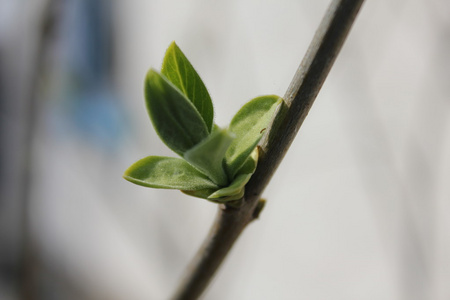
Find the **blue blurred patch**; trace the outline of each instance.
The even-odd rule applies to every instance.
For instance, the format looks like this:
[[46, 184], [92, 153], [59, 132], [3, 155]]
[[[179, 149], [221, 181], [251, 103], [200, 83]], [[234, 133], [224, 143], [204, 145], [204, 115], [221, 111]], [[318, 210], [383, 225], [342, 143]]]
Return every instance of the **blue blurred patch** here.
[[56, 47], [57, 73], [59, 78], [55, 78], [57, 84], [62, 86], [57, 88], [56, 97], [59, 101], [53, 102], [51, 110], [53, 115], [51, 124], [59, 132], [65, 134], [76, 134], [86, 142], [109, 151], [114, 150], [120, 146], [126, 124], [125, 111], [113, 85], [114, 56], [113, 25], [111, 1], [97, 0], [64, 0], [62, 4], [60, 30]]

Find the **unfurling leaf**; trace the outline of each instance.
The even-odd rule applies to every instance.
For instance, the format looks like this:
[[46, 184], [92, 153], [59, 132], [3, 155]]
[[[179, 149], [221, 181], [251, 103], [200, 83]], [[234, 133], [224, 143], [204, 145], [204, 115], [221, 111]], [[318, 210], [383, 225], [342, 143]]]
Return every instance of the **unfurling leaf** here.
[[226, 153], [225, 158], [229, 177], [233, 177], [254, 149], [262, 137], [266, 128], [269, 124], [276, 109], [283, 99], [274, 95], [256, 97], [244, 105], [233, 118], [229, 127], [230, 132], [236, 136]]
[[255, 171], [257, 165], [258, 157], [258, 149], [254, 149], [243, 165], [238, 171], [234, 179], [229, 186], [218, 190], [208, 196], [208, 199], [217, 202], [222, 203], [235, 200], [242, 198], [245, 192], [245, 186]]
[[209, 135], [209, 131], [202, 117], [192, 103], [171, 83], [167, 79], [156, 72], [155, 70], [151, 69], [146, 77], [145, 88], [145, 95], [148, 112], [156, 131], [163, 142], [172, 150], [181, 156], [187, 151], [199, 143]]
[[213, 128], [213, 120], [214, 114], [213, 105], [209, 94], [203, 82], [200, 77], [186, 57], [176, 44], [175, 42], [172, 42], [166, 52], [163, 63], [161, 73], [171, 81], [194, 105], [202, 117], [207, 127], [209, 132], [211, 132]]
[[212, 189], [206, 189], [193, 191], [189, 191], [183, 190], [184, 193], [195, 197], [202, 198], [218, 203], [226, 203], [232, 201], [237, 200], [242, 198], [245, 192], [245, 185], [250, 179], [256, 168], [258, 159], [258, 149], [255, 149], [250, 156], [239, 170], [236, 176], [229, 186], [224, 188]]
[[[245, 185], [249, 180], [252, 175], [253, 174], [244, 174], [237, 176], [234, 180], [229, 186], [216, 191], [207, 198], [212, 199], [216, 199], [224, 197], [243, 195], [244, 191], [244, 187]], [[233, 199], [231, 200], [235, 200], [237, 199]]]

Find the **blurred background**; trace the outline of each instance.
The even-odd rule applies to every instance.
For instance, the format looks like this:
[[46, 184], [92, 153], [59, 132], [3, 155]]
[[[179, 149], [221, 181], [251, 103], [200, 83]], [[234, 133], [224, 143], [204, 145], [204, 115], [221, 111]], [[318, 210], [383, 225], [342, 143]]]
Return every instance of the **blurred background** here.
[[[143, 96], [143, 78], [150, 67], [160, 68], [166, 48], [174, 39], [200, 74], [214, 99], [216, 123], [225, 127], [239, 107], [255, 96], [266, 94], [284, 94], [330, 1], [283, 0], [273, 1], [240, 0], [220, 1], [192, 0], [113, 1], [103, 0], [0, 0], [0, 300], [24, 299], [141, 300], [168, 298], [209, 229], [216, 212], [214, 204], [173, 191], [149, 189], [133, 185], [120, 177], [132, 162], [149, 155], [174, 155], [159, 141], [146, 114]], [[292, 146], [265, 193], [268, 203], [260, 219], [245, 229], [203, 299], [374, 299], [450, 299], [450, 2], [443, 0], [366, 1], [324, 86]]]

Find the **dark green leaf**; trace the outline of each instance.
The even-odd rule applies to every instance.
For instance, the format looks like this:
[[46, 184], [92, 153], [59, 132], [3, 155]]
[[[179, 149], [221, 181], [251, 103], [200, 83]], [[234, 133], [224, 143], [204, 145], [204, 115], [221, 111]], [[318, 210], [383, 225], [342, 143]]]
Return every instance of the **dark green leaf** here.
[[211, 132], [213, 125], [213, 120], [214, 114], [212, 102], [209, 94], [203, 82], [200, 77], [186, 57], [176, 44], [173, 41], [166, 52], [163, 63], [161, 73], [171, 81], [195, 106], [203, 119], [208, 128], [208, 131]]
[[191, 102], [163, 76], [157, 73], [155, 70], [151, 69], [146, 77], [145, 92], [147, 108], [151, 119], [155, 129], [162, 141], [171, 149], [178, 154], [182, 155], [188, 150], [195, 146], [209, 135], [208, 129], [200, 114]]
[[184, 160], [180, 158], [163, 157], [155, 156], [150, 156], [136, 162], [125, 171], [124, 178], [131, 182], [142, 186], [155, 188], [189, 190], [216, 189], [218, 188], [208, 177], [197, 170]]

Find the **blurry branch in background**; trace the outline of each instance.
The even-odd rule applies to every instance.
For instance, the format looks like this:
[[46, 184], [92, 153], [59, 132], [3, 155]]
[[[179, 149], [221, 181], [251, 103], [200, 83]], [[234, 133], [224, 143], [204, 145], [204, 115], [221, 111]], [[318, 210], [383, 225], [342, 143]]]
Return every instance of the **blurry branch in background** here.
[[307, 115], [341, 48], [364, 0], [335, 0], [330, 5], [317, 31], [309, 48], [288, 89], [284, 98], [285, 102], [281, 107], [275, 118], [271, 127], [267, 129], [266, 139], [260, 144], [260, 158], [257, 169], [246, 188], [243, 204], [238, 209], [221, 205], [212, 228], [204, 243], [189, 267], [184, 278], [172, 299], [179, 300], [198, 299], [210, 282], [212, 278], [233, 245], [246, 226], [259, 216], [265, 202], [260, 197], [287, 151], [295, 136]]
[[20, 15], [19, 20], [25, 19], [33, 30], [30, 34], [25, 32], [21, 22], [17, 22], [14, 33], [11, 38], [7, 47], [1, 49], [9, 60], [2, 61], [2, 86], [4, 97], [1, 102], [3, 128], [1, 134], [2, 143], [1, 158], [2, 167], [0, 181], [2, 197], [2, 204], [13, 217], [8, 216], [9, 222], [14, 222], [18, 224], [10, 224], [3, 230], [17, 231], [3, 234], [16, 237], [7, 239], [7, 248], [17, 253], [15, 257], [10, 257], [7, 252], [3, 259], [12, 258], [12, 261], [2, 262], [11, 273], [14, 288], [11, 292], [26, 300], [39, 298], [37, 288], [36, 277], [38, 265], [34, 250], [30, 227], [30, 205], [32, 198], [33, 148], [33, 143], [39, 110], [38, 97], [39, 85], [45, 63], [45, 55], [56, 19], [56, 8], [57, 0], [44, 0], [33, 3], [34, 10], [25, 10], [20, 13], [29, 14], [24, 18]]
[[22, 194], [19, 199], [22, 204], [23, 237], [22, 248], [22, 254], [20, 270], [20, 278], [21, 282], [20, 287], [21, 299], [39, 299], [38, 280], [39, 273], [38, 268], [39, 264], [32, 237], [30, 218], [30, 207], [32, 199], [31, 191], [32, 187], [33, 151], [33, 140], [37, 126], [37, 120], [39, 111], [39, 83], [45, 64], [45, 54], [50, 42], [56, 20], [56, 7], [59, 0], [47, 0], [42, 2], [41, 6], [36, 15], [36, 36], [34, 41], [34, 46], [27, 70], [23, 97], [26, 104], [23, 121], [25, 122], [24, 131], [24, 136], [22, 148], [24, 152], [23, 157], [24, 168], [22, 170], [23, 181]]

